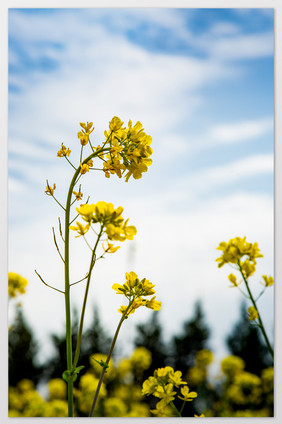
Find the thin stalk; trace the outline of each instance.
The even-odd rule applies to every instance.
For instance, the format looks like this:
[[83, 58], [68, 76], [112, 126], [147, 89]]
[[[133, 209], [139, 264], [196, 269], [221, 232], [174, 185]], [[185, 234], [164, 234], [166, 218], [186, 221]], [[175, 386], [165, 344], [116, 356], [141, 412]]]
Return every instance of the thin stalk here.
[[89, 290], [90, 282], [92, 271], [96, 261], [96, 250], [101, 236], [103, 232], [103, 225], [102, 225], [98, 236], [94, 247], [92, 253], [89, 269], [88, 273], [87, 280], [84, 297], [82, 309], [80, 321], [78, 334], [76, 348], [73, 364], [73, 369], [75, 369], [78, 361], [80, 352], [83, 327], [85, 313], [88, 294]]
[[[126, 314], [131, 306], [131, 305], [133, 301], [131, 301], [128, 306], [128, 307], [122, 316], [118, 325], [113, 339], [112, 342], [108, 356], [105, 362], [107, 364], [109, 364], [115, 345], [119, 332], [123, 322], [126, 318]], [[95, 408], [100, 390], [104, 377], [105, 372], [105, 368], [103, 368], [100, 377], [95, 394], [91, 408], [90, 412], [89, 417], [93, 417]]]
[[181, 413], [180, 413], [174, 404], [172, 400], [170, 403], [170, 404], [174, 409], [176, 412], [178, 416], [178, 417], [182, 417]]
[[[65, 283], [65, 303], [66, 325], [66, 345], [67, 367], [67, 371], [72, 371], [72, 345], [71, 322], [70, 297], [70, 286], [69, 263], [69, 234], [70, 216], [70, 212], [72, 192], [76, 183], [80, 179], [81, 175], [80, 172], [81, 164], [76, 170], [71, 181], [67, 197], [65, 212], [65, 240], [64, 261]], [[73, 418], [73, 378], [71, 375], [68, 380], [68, 416]], [[82, 164], [86, 163], [92, 158], [96, 155], [107, 149], [100, 149], [86, 158]]]
[[[260, 316], [259, 312], [258, 312], [258, 316], [259, 326], [261, 330], [266, 343], [269, 351], [272, 357], [273, 358], [274, 358], [274, 354], [273, 349], [266, 334], [265, 329]], [[256, 302], [253, 296], [252, 295], [248, 282], [243, 273], [240, 264], [238, 264], [239, 266], [240, 271], [246, 286], [249, 296], [250, 299], [253, 304], [254, 308], [258, 311], [256, 304]]]

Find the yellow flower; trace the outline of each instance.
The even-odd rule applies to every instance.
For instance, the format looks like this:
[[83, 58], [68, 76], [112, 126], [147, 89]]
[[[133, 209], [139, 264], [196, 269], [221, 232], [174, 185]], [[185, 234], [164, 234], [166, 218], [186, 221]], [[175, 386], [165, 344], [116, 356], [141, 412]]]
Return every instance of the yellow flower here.
[[194, 417], [204, 417], [206, 416], [202, 413], [203, 414], [199, 415], [194, 414]]
[[88, 143], [89, 139], [89, 134], [87, 134], [81, 131], [80, 130], [77, 134], [78, 137], [80, 141], [81, 145], [85, 146]]
[[75, 196], [77, 201], [82, 199], [83, 195], [80, 191], [79, 189], [79, 192], [74, 191], [72, 192]]
[[76, 212], [77, 211], [79, 215], [81, 215], [84, 220], [90, 224], [94, 216], [95, 206], [94, 204], [90, 205], [88, 204], [84, 204], [79, 207], [81, 208], [76, 208]]
[[263, 278], [265, 287], [272, 286], [274, 284], [274, 280], [273, 277], [269, 276], [268, 278], [266, 275], [263, 275], [262, 278]]
[[237, 237], [233, 239], [230, 239], [228, 243], [224, 242], [221, 242], [216, 250], [222, 250], [222, 256], [216, 259], [217, 262], [219, 262], [218, 267], [222, 267], [224, 264], [229, 263], [238, 264], [238, 262], [243, 256], [247, 256], [250, 262], [256, 263], [255, 259], [264, 256], [259, 253], [260, 251], [256, 242], [252, 244], [246, 241], [246, 237], [243, 238]]
[[67, 389], [66, 383], [61, 379], [59, 378], [54, 378], [56, 379], [51, 379], [48, 383], [48, 385], [50, 400], [57, 399], [66, 399]]
[[259, 318], [259, 315], [257, 310], [254, 306], [250, 306], [248, 309], [249, 320], [251, 321], [255, 320]]
[[229, 287], [236, 287], [241, 283], [237, 283], [237, 279], [235, 275], [231, 273], [228, 277], [229, 281], [233, 284]]
[[56, 188], [56, 184], [53, 184], [53, 188], [50, 187], [48, 183], [47, 184], [45, 192], [47, 195], [53, 196], [54, 191]]
[[157, 311], [161, 309], [161, 307], [162, 303], [158, 301], [155, 300], [156, 296], [154, 296], [151, 300], [147, 300], [145, 304], [146, 307], [153, 310]]
[[88, 120], [86, 124], [82, 122], [81, 121], [80, 125], [86, 133], [90, 133], [93, 132], [94, 128], [94, 126], [92, 129], [93, 123], [94, 122], [88, 122]]
[[28, 282], [25, 278], [22, 277], [18, 274], [12, 272], [8, 272], [8, 293], [11, 298], [15, 297], [19, 294], [24, 294], [25, 292], [25, 287], [27, 286]]
[[62, 144], [61, 147], [61, 148], [57, 153], [57, 157], [65, 157], [70, 155], [71, 151], [71, 150]]
[[86, 174], [84, 173], [89, 172], [89, 168], [93, 167], [93, 160], [91, 159], [86, 163], [82, 164], [81, 162], [80, 167], [80, 173], [82, 174]]
[[150, 376], [148, 379], [143, 382], [142, 389], [142, 394], [145, 395], [153, 394], [157, 388], [159, 384], [157, 378]]
[[152, 357], [151, 352], [147, 349], [145, 347], [141, 346], [136, 348], [130, 359], [131, 363], [139, 370], [145, 370], [149, 368], [152, 362]]
[[114, 253], [121, 247], [119, 246], [114, 247], [114, 245], [110, 243], [109, 242], [107, 239], [107, 244], [106, 248], [103, 243], [102, 245], [103, 249], [104, 249], [105, 253]]
[[192, 392], [189, 391], [189, 387], [187, 386], [183, 386], [180, 391], [182, 396], [178, 395], [178, 398], [183, 400], [187, 402], [187, 401], [191, 401], [198, 396], [197, 393], [192, 391]]
[[79, 131], [78, 134], [77, 133], [79, 140], [80, 138], [81, 145], [85, 146], [88, 142], [90, 133], [93, 132], [94, 128], [94, 126], [92, 129], [93, 123], [91, 122], [87, 122], [86, 124], [82, 122], [80, 125], [82, 127], [82, 131]]
[[116, 132], [120, 130], [123, 124], [123, 122], [116, 116], [115, 115], [109, 123], [109, 128], [112, 132]]
[[84, 236], [88, 231], [90, 227], [90, 225], [89, 223], [84, 226], [80, 223], [81, 222], [76, 221], [77, 226], [69, 226], [69, 229], [78, 232], [78, 235], [74, 237]]
[[241, 265], [241, 270], [244, 276], [247, 278], [253, 274], [255, 272], [256, 268], [254, 263], [251, 263], [247, 258]]
[[241, 373], [245, 367], [245, 363], [242, 358], [239, 357], [234, 355], [232, 355], [223, 359], [221, 363], [221, 368], [224, 374], [231, 379], [237, 374]]

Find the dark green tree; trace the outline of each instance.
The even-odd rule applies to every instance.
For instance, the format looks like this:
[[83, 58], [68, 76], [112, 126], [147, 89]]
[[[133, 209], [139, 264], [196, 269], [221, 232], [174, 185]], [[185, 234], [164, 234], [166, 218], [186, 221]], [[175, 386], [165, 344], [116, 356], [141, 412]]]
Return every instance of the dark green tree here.
[[245, 362], [245, 370], [255, 374], [260, 375], [262, 369], [273, 365], [272, 359], [261, 335], [260, 329], [249, 321], [246, 303], [244, 301], [241, 305], [241, 313], [239, 321], [235, 325], [231, 333], [226, 340], [227, 345], [231, 354], [241, 357]]
[[8, 356], [9, 368], [8, 372], [9, 378], [9, 386], [16, 386], [19, 381], [23, 379], [29, 379], [33, 381], [35, 385], [38, 383], [43, 368], [37, 363], [36, 358], [39, 348], [38, 344], [31, 329], [28, 325], [24, 317], [22, 309], [18, 306], [14, 322], [9, 332], [8, 351]]
[[[93, 320], [89, 327], [83, 332], [82, 339], [81, 350], [78, 365], [86, 367], [80, 371], [79, 377], [81, 377], [89, 368], [89, 357], [94, 353], [108, 353], [111, 341], [100, 321], [98, 310], [97, 308], [93, 308]], [[55, 353], [48, 361], [45, 366], [45, 374], [44, 372], [45, 379], [56, 378], [61, 378], [66, 368], [66, 342], [64, 334], [60, 335], [52, 334], [51, 337], [55, 349]], [[76, 344], [79, 321], [77, 311], [74, 309], [72, 327], [72, 335], [73, 356]], [[78, 377], [77, 383], [79, 381]]]
[[180, 370], [185, 375], [189, 367], [193, 366], [195, 361], [195, 356], [198, 351], [202, 349], [207, 348], [207, 344], [210, 333], [210, 331], [206, 323], [202, 306], [200, 301], [197, 301], [194, 307], [194, 313], [191, 319], [187, 320], [183, 325], [182, 332], [178, 335], [174, 336], [172, 339], [170, 351], [170, 362], [175, 370]]
[[146, 348], [151, 352], [152, 356], [152, 363], [149, 369], [144, 372], [144, 380], [153, 374], [154, 370], [158, 368], [163, 367], [167, 365], [167, 349], [163, 339], [162, 329], [161, 325], [159, 321], [159, 315], [157, 311], [154, 311], [146, 323], [137, 325], [136, 328], [137, 333], [134, 342], [136, 348], [142, 346]]

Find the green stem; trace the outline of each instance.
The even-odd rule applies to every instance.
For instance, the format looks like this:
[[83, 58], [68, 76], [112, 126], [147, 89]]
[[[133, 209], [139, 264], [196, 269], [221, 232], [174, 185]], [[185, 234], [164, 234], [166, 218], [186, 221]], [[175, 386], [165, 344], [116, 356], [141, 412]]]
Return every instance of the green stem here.
[[[72, 371], [72, 345], [71, 322], [70, 297], [70, 287], [69, 264], [69, 236], [70, 214], [72, 192], [74, 187], [81, 175], [80, 174], [81, 164], [76, 170], [71, 181], [69, 189], [66, 203], [65, 214], [65, 242], [64, 261], [65, 283], [65, 303], [66, 325], [66, 345], [67, 367], [67, 371]], [[73, 379], [71, 376], [68, 381], [68, 416], [73, 418]], [[86, 163], [93, 157], [107, 149], [100, 149], [86, 158], [82, 164]]]
[[[107, 364], [109, 364], [115, 345], [119, 332], [123, 322], [126, 318], [126, 314], [131, 306], [133, 302], [133, 300], [129, 303], [128, 307], [122, 316], [118, 325], [113, 339], [112, 342], [108, 356], [105, 362]], [[104, 378], [105, 370], [103, 367], [100, 377], [95, 394], [91, 408], [90, 412], [89, 417], [93, 417], [94, 413], [94, 411], [98, 398], [98, 397], [103, 380]]]
[[96, 261], [95, 253], [100, 239], [103, 232], [103, 225], [102, 225], [98, 236], [94, 247], [92, 253], [89, 269], [87, 280], [84, 297], [81, 315], [77, 341], [75, 354], [73, 364], [73, 369], [75, 369], [76, 368], [79, 357], [80, 352], [82, 335], [85, 312], [88, 294], [89, 290], [90, 282], [92, 271]]
[[180, 413], [174, 404], [172, 400], [170, 403], [170, 404], [174, 409], [179, 417], [182, 417], [181, 413]]
[[255, 309], [257, 310], [258, 314], [259, 327], [260, 327], [264, 338], [267, 345], [269, 351], [272, 357], [273, 358], [274, 358], [274, 354], [273, 349], [266, 334], [265, 329], [260, 316], [258, 309], [256, 305], [256, 302], [250, 290], [248, 282], [243, 273], [242, 270], [240, 263], [238, 263], [240, 271], [246, 286], [247, 292], [248, 290], [249, 297]]

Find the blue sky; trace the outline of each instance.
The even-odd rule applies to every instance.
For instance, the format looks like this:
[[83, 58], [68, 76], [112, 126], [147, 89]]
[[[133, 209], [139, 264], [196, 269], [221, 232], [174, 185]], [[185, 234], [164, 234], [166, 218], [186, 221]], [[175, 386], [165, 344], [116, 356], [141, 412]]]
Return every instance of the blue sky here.
[[[259, 275], [273, 273], [273, 9], [167, 9], [163, 8], [111, 9], [9, 9], [9, 270], [19, 273], [29, 279], [29, 289], [22, 302], [29, 321], [34, 324], [41, 339], [50, 332], [63, 330], [63, 302], [57, 292], [51, 292], [39, 282], [34, 273], [35, 268], [48, 280], [62, 284], [62, 268], [52, 244], [51, 227], [56, 224], [59, 210], [44, 193], [46, 179], [57, 184], [58, 197], [64, 202], [71, 171], [56, 154], [62, 142], [71, 148], [74, 158], [79, 148], [76, 136], [81, 121], [94, 121], [93, 141], [99, 143], [111, 117], [116, 115], [126, 122], [140, 120], [153, 139], [153, 165], [141, 180], [125, 182], [112, 178], [108, 180], [101, 175], [89, 175], [83, 184], [92, 201], [105, 200], [124, 206], [126, 215], [137, 228], [138, 234], [131, 246], [125, 246], [97, 269], [97, 284], [89, 302], [99, 304], [102, 318], [111, 331], [119, 315], [115, 312], [119, 304], [111, 288], [114, 282], [122, 283], [125, 271], [134, 270], [154, 283], [163, 306], [160, 314], [168, 335], [180, 331], [181, 323], [191, 316], [194, 302], [201, 297], [213, 334], [210, 347], [220, 346], [219, 355], [223, 353], [225, 337], [238, 317], [241, 294], [229, 287], [227, 276], [231, 269], [218, 269], [214, 261], [218, 254], [215, 249], [220, 241], [239, 236], [246, 236], [251, 241], [258, 241], [264, 255], [253, 284], [259, 287]], [[273, 288], [259, 301], [269, 332], [273, 325]], [[123, 335], [123, 344], [130, 344], [130, 332], [136, 324], [148, 318], [148, 314], [141, 311], [128, 324], [128, 333]], [[79, 240], [73, 247], [74, 257], [82, 265], [88, 265]], [[74, 288], [74, 304], [80, 306], [82, 289]]]

